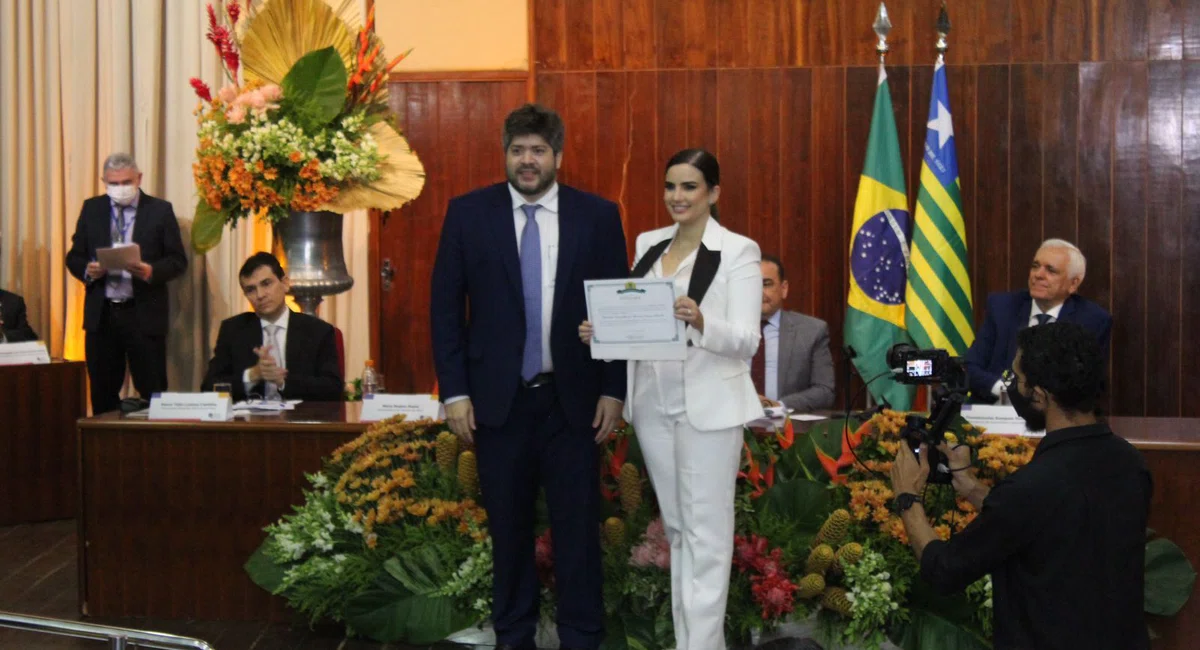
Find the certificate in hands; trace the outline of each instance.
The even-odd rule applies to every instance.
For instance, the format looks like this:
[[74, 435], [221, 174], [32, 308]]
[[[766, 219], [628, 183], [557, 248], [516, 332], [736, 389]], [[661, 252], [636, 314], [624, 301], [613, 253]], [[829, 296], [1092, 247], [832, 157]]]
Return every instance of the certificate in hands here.
[[675, 287], [672, 279], [634, 280], [616, 279], [612, 280], [589, 280], [584, 282], [588, 319], [593, 325], [591, 352], [593, 359], [614, 360], [686, 360], [685, 323], [674, 317]]

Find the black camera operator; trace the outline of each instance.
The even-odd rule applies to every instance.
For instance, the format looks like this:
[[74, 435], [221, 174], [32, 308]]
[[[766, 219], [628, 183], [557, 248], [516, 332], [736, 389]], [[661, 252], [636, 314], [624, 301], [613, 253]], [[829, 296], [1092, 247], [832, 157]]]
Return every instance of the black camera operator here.
[[1145, 532], [1153, 482], [1140, 453], [1093, 414], [1106, 370], [1094, 335], [1075, 323], [1052, 323], [1019, 331], [1017, 355], [1005, 380], [1013, 406], [1031, 431], [1047, 431], [1028, 464], [990, 489], [975, 479], [970, 468], [970, 447], [940, 445], [951, 471], [953, 488], [981, 512], [965, 530], [946, 541], [937, 540], [920, 500], [931, 471], [924, 443], [917, 454], [902, 445], [891, 472], [897, 507], [920, 565], [921, 577], [941, 593], [958, 592], [988, 573], [993, 580], [994, 648], [1030, 650], [1072, 648], [1138, 650], [1150, 648], [1143, 617]]

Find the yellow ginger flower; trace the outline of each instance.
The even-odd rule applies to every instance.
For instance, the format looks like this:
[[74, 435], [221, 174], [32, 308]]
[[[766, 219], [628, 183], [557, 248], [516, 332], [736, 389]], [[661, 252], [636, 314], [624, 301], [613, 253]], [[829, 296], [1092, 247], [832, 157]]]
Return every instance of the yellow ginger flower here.
[[458, 441], [457, 436], [449, 432], [444, 431], [438, 435], [436, 442], [436, 460], [437, 464], [443, 473], [448, 475], [454, 472], [458, 451]]
[[619, 518], [614, 516], [607, 519], [604, 523], [604, 540], [611, 546], [618, 546], [624, 543], [626, 531], [625, 523]]
[[626, 463], [621, 466], [618, 479], [620, 499], [623, 510], [628, 514], [635, 513], [641, 502], [641, 485], [639, 472], [635, 466], [630, 463]]
[[863, 549], [862, 545], [856, 542], [850, 542], [839, 548], [836, 554], [838, 565], [844, 568], [852, 565], [858, 562], [863, 556]]
[[806, 599], [810, 599], [822, 594], [826, 586], [825, 581], [822, 575], [814, 573], [807, 575], [801, 579], [797, 586], [798, 588], [796, 594], [799, 598]]
[[839, 587], [828, 587], [824, 593], [821, 602], [822, 606], [843, 616], [850, 616], [852, 611], [852, 604], [847, 595], [845, 590]]
[[818, 544], [810, 553], [805, 564], [805, 574], [824, 574], [832, 563], [835, 557], [833, 549], [827, 544]]
[[823, 543], [831, 545], [836, 545], [841, 543], [847, 532], [851, 519], [850, 513], [844, 509], [838, 509], [831, 513], [831, 514], [821, 527], [813, 543], [813, 547]]
[[463, 451], [458, 458], [458, 480], [461, 491], [469, 495], [477, 494], [478, 489], [478, 482], [477, 463], [475, 454], [471, 451]]

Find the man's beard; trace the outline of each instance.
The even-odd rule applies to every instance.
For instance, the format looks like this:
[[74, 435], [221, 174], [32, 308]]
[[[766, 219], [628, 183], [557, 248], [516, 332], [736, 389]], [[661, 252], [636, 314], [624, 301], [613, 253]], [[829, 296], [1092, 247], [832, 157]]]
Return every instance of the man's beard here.
[[1031, 399], [1020, 392], [1018, 388], [1014, 385], [1008, 394], [1009, 400], [1018, 416], [1024, 420], [1028, 431], [1033, 432], [1044, 431], [1046, 426], [1046, 413], [1033, 407]]
[[[556, 174], [553, 170], [548, 173], [543, 173], [527, 168], [519, 168], [508, 172], [508, 179], [511, 185], [521, 194], [527, 196], [534, 196], [542, 193], [550, 187], [554, 182], [556, 178]], [[520, 184], [520, 173], [526, 169], [534, 171], [538, 174], [536, 183], [532, 189], [527, 189]]]

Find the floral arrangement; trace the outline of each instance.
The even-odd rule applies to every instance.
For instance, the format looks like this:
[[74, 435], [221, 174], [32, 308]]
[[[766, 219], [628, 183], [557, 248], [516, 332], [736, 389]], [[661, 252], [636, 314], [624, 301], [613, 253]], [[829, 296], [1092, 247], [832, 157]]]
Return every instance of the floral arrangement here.
[[408, 52], [385, 61], [383, 46], [373, 30], [373, 7], [356, 36], [345, 17], [351, 5], [346, 1], [337, 11], [321, 0], [267, 0], [246, 5], [230, 0], [221, 13], [208, 4], [208, 38], [219, 56], [226, 84], [215, 92], [198, 77], [190, 82], [202, 103], [196, 112], [199, 142], [192, 171], [199, 197], [192, 235], [193, 248], [203, 253], [219, 243], [225, 225], [249, 216], [274, 223], [284, 219], [293, 211], [395, 209], [416, 197], [423, 187], [424, 170], [400, 133], [388, 109], [386, 79], [391, 70], [403, 60]]
[[[905, 414], [885, 411], [864, 422], [825, 421], [798, 435], [789, 421], [780, 431], [746, 431], [743, 464], [737, 492], [735, 549], [726, 622], [727, 641], [733, 647], [792, 623], [806, 625], [826, 647], [878, 648], [889, 642], [908, 650], [945, 647], [989, 648], [992, 616], [992, 585], [986, 576], [955, 597], [936, 596], [917, 578], [918, 568], [897, 517], [888, 508], [892, 494], [885, 476], [900, 444]], [[491, 604], [491, 549], [485, 513], [475, 500], [479, 489], [474, 453], [437, 422], [395, 419], [372, 425], [362, 436], [333, 452], [320, 473], [311, 476], [304, 503], [267, 529], [267, 539], [246, 565], [251, 578], [315, 621], [341, 621], [350, 631], [385, 642], [431, 643], [487, 621]], [[627, 425], [605, 444], [598, 469], [604, 504], [603, 520], [597, 522], [603, 539], [607, 649], [674, 647], [670, 606], [670, 551], [633, 431]], [[1169, 616], [1184, 606], [1195, 575], [1179, 547], [1160, 537], [1146, 543], [1146, 612]], [[977, 449], [976, 476], [992, 484], [1029, 461], [1036, 444], [1035, 439], [989, 435], [960, 419], [948, 435]], [[944, 538], [966, 527], [977, 513], [948, 487], [931, 487], [926, 496], [927, 512]], [[543, 593], [543, 618], [554, 621], [553, 534], [543, 516], [534, 554]]]

